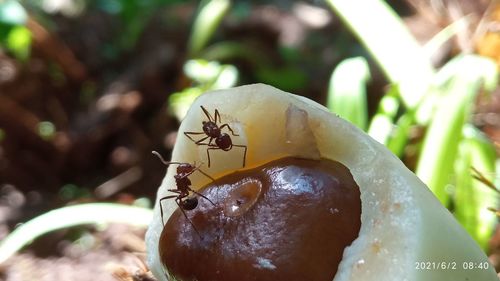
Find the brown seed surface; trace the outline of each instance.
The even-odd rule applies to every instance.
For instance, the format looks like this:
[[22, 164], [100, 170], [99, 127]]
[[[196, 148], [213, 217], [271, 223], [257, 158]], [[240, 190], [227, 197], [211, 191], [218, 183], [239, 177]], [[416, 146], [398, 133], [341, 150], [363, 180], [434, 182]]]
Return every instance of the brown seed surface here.
[[198, 208], [185, 212], [194, 225], [189, 223], [179, 210], [175, 210], [162, 231], [159, 248], [161, 261], [171, 274], [181, 281], [223, 281], [227, 280], [250, 281], [296, 281], [330, 281], [334, 278], [344, 250], [358, 235], [360, 227], [361, 204], [359, 189], [347, 167], [338, 162], [325, 159], [319, 161], [288, 157], [274, 161], [260, 167], [231, 174], [219, 179], [203, 188], [200, 192], [214, 202], [215, 206], [203, 198], [199, 198]]

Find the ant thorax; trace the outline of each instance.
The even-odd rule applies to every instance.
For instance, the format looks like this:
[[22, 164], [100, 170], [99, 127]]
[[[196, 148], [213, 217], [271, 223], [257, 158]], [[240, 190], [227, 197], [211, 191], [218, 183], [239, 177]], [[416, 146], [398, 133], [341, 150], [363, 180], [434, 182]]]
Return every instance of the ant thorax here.
[[221, 132], [219, 126], [215, 123], [211, 121], [205, 122], [207, 121], [203, 121], [202, 124], [203, 124], [202, 128], [205, 134], [208, 136], [216, 138], [216, 137], [220, 136]]
[[180, 174], [176, 175], [175, 174], [174, 178], [176, 182], [178, 189], [182, 189], [182, 187], [188, 187], [192, 184], [190, 179], [184, 175], [183, 174], [179, 175]]

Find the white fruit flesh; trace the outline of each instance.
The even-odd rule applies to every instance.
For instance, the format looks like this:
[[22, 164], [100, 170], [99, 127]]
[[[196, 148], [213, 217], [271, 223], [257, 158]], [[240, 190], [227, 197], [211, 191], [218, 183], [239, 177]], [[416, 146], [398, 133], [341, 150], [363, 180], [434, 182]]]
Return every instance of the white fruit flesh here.
[[[247, 145], [246, 168], [254, 167], [285, 156], [295, 156], [313, 159], [326, 158], [340, 162], [349, 168], [361, 191], [362, 210], [360, 235], [345, 251], [334, 281], [415, 281], [498, 280], [494, 269], [481, 249], [419, 179], [396, 157], [380, 144], [348, 122], [328, 112], [326, 108], [308, 99], [290, 94], [264, 84], [257, 84], [206, 93], [195, 101], [181, 125], [171, 161], [207, 163], [206, 146], [198, 146], [182, 134], [187, 131], [201, 131], [201, 122], [207, 119], [200, 108], [201, 104], [213, 115], [216, 108], [220, 112], [222, 123], [228, 123], [238, 136], [232, 138], [234, 144]], [[202, 166], [202, 170], [216, 178], [242, 168], [243, 148], [234, 147], [230, 151], [214, 150], [210, 152], [211, 167]], [[163, 227], [157, 200], [154, 218], [146, 235], [148, 254], [148, 263], [158, 280], [168, 280], [159, 261], [158, 252], [158, 241]], [[166, 196], [168, 188], [175, 188], [174, 180], [175, 166], [170, 166], [158, 192], [158, 198]], [[190, 177], [194, 190], [204, 186], [209, 180], [198, 172]], [[177, 206], [173, 199], [163, 203], [165, 222]], [[470, 269], [470, 265], [482, 264], [482, 268]]]

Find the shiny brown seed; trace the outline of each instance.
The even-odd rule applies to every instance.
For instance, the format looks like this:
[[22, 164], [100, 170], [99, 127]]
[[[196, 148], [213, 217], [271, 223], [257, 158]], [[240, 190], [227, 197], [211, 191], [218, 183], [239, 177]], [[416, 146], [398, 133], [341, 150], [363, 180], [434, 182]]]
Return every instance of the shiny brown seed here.
[[198, 207], [187, 215], [199, 232], [199, 236], [184, 215], [178, 210], [170, 217], [161, 234], [159, 249], [161, 261], [170, 274], [183, 281], [223, 281], [228, 280], [248, 281], [252, 280], [295, 281], [331, 281], [335, 275], [345, 247], [351, 244], [358, 235], [360, 227], [361, 204], [359, 189], [348, 169], [340, 163], [324, 159], [319, 161], [294, 158], [283, 158], [254, 169], [234, 173], [219, 179], [199, 191], [216, 204], [211, 204], [206, 200], [200, 201]]

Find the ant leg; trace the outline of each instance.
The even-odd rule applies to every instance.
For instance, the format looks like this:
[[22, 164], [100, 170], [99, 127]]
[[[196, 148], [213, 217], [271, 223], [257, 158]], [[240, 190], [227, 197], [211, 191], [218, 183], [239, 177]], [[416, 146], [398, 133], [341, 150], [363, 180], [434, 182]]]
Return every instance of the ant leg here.
[[172, 192], [178, 194], [182, 194], [182, 191], [181, 191], [177, 189], [169, 189], [166, 191]]
[[[196, 145], [199, 145], [208, 138], [211, 136], [206, 136], [208, 137], [205, 137], [195, 142]], [[211, 142], [213, 138], [210, 138], [210, 142]]]
[[184, 135], [190, 139], [191, 141], [195, 142], [197, 141], [190, 136], [191, 135], [197, 135], [206, 134], [203, 132], [184, 132]]
[[210, 157], [209, 151], [212, 150], [218, 150], [221, 148], [217, 147], [210, 147], [206, 149], [207, 153], [208, 161], [208, 166], [210, 169], [210, 162], [211, 164]]
[[234, 132], [228, 124], [226, 123], [227, 124], [223, 124], [220, 128], [222, 131], [222, 128], [227, 127], [229, 131], [230, 131], [233, 136], [240, 136], [234, 133]]
[[199, 196], [210, 202], [213, 206], [216, 206], [215, 203], [208, 198], [202, 194], [192, 189], [190, 189], [190, 191]]
[[215, 179], [200, 169], [200, 168], [203, 163], [201, 164], [193, 170], [193, 172], [197, 170], [198, 171], [213, 181], [215, 181]]
[[243, 145], [231, 145], [234, 147], [243, 147], [244, 149], [243, 163], [243, 167], [245, 167], [246, 157], [247, 150], [247, 146]]
[[173, 196], [168, 196], [162, 197], [159, 201], [161, 216], [162, 220], [162, 224], [165, 225], [163, 212], [162, 201], [169, 199], [179, 197], [175, 195], [171, 195]]
[[211, 164], [210, 156], [209, 152], [209, 148], [207, 148], [206, 153], [207, 151], [208, 164], [208, 168], [210, 168]]
[[214, 117], [215, 121], [214, 121], [217, 125], [217, 119], [218, 119], [220, 123], [221, 121], [221, 119], [220, 114], [218, 110], [219, 109], [215, 109], [215, 119]]
[[214, 120], [206, 109], [202, 106], [200, 106], [206, 116], [209, 120], [209, 121], [213, 122], [213, 120]]
[[[211, 165], [211, 163], [209, 151], [209, 149], [211, 149], [215, 150], [220, 149], [217, 145], [213, 144], [212, 145], [209, 141], [209, 143], [199, 143], [198, 145], [200, 146], [205, 145], [209, 147], [210, 148], [207, 148], [208, 167], [209, 169]], [[212, 137], [211, 140], [213, 139]]]
[[180, 205], [179, 203], [181, 199], [177, 198], [176, 197], [175, 201], [181, 211], [186, 219], [187, 219], [192, 226], [193, 228], [200, 238], [202, 238], [200, 234], [197, 229], [193, 223], [188, 217], [184, 210]]

